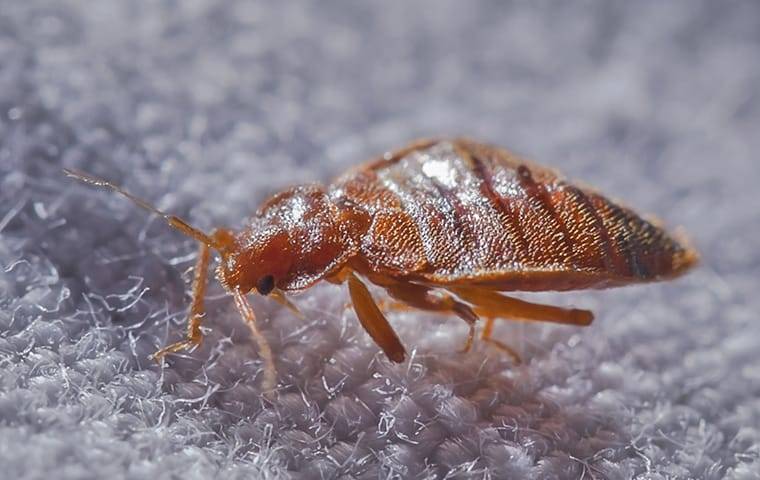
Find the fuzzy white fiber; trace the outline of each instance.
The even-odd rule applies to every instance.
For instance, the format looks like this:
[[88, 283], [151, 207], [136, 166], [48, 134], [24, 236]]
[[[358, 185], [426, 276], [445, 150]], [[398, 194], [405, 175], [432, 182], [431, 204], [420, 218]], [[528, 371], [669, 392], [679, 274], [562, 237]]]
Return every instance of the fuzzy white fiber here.
[[[760, 479], [760, 4], [752, 1], [518, 2], [475, 1], [291, 2], [0, 0], [0, 479], [410, 478], [573, 479]], [[349, 167], [419, 136], [466, 135], [506, 146], [686, 230], [704, 258], [700, 268], [678, 281], [606, 291], [525, 295], [532, 300], [592, 309], [598, 318], [590, 328], [500, 322], [496, 337], [522, 352], [522, 366], [483, 344], [461, 355], [466, 328], [457, 318], [408, 311], [388, 316], [412, 354], [404, 364], [391, 365], [358, 325], [343, 286], [321, 285], [292, 298], [307, 317], [300, 320], [267, 298], [252, 301], [277, 359], [279, 394], [271, 401], [261, 396], [262, 362], [253, 339], [218, 284], [209, 291], [206, 341], [195, 352], [169, 357], [163, 370], [146, 356], [182, 335], [196, 245], [122, 198], [63, 177], [63, 166], [107, 177], [201, 227], [239, 226], [266, 196], [295, 183], [329, 180]]]

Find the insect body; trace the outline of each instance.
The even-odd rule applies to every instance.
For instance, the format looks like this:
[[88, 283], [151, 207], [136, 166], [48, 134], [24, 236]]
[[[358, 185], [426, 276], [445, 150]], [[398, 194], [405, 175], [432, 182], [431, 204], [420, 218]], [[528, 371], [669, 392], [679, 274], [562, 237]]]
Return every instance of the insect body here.
[[603, 288], [675, 277], [697, 263], [697, 252], [655, 225], [593, 191], [570, 183], [553, 171], [521, 159], [504, 150], [465, 139], [420, 141], [346, 173], [329, 186], [309, 185], [291, 188], [268, 199], [239, 234], [222, 228], [208, 236], [179, 219], [159, 211], [108, 182], [72, 172], [66, 173], [85, 181], [115, 189], [143, 206], [163, 216], [171, 225], [201, 242], [187, 339], [158, 351], [157, 358], [201, 342], [201, 323], [209, 249], [217, 250], [221, 258], [215, 274], [226, 290], [232, 293], [242, 314], [255, 329], [253, 313], [244, 296], [254, 290], [292, 308], [284, 293], [306, 289], [321, 280], [348, 284], [351, 300], [361, 324], [392, 361], [402, 362], [406, 351], [368, 291], [364, 279], [385, 289], [396, 300], [413, 308], [454, 313], [471, 326], [467, 346], [472, 343], [475, 322], [482, 316], [487, 320], [482, 337], [490, 342], [493, 318], [502, 317], [586, 325], [594, 318], [588, 311], [538, 305], [507, 297], [500, 292]]

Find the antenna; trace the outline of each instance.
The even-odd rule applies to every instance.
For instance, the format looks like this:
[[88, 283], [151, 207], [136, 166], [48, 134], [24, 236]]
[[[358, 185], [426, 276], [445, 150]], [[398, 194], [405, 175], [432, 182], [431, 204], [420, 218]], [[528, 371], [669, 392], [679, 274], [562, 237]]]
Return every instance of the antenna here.
[[88, 184], [108, 188], [126, 197], [140, 207], [160, 216], [171, 226], [186, 235], [199, 241], [212, 248], [220, 250], [220, 246], [218, 242], [200, 230], [192, 226], [177, 216], [168, 214], [158, 209], [141, 198], [137, 197], [115, 184], [104, 179], [96, 177], [80, 172], [67, 169], [63, 169], [64, 173], [68, 176]]

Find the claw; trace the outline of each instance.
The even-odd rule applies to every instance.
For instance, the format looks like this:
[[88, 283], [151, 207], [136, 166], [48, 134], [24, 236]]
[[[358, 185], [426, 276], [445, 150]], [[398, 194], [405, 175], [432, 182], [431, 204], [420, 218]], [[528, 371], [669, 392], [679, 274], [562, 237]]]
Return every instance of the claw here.
[[167, 354], [174, 353], [184, 350], [191, 350], [196, 348], [201, 342], [202, 338], [200, 338], [196, 341], [192, 340], [186, 340], [177, 342], [166, 347], [160, 349], [154, 353], [149, 356], [150, 359], [160, 363]]

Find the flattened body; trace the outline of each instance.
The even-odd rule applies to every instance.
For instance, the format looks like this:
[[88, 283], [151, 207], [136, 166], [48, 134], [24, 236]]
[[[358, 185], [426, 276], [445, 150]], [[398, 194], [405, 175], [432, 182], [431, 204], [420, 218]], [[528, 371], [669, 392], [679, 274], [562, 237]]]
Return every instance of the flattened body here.
[[360, 254], [364, 268], [372, 272], [438, 285], [475, 284], [501, 290], [566, 290], [584, 288], [599, 288], [676, 276], [696, 262], [696, 254], [658, 227], [595, 192], [568, 182], [555, 172], [519, 158], [504, 150], [464, 139], [420, 142], [346, 174], [332, 185], [328, 194], [333, 200], [358, 205], [367, 210], [373, 220], [362, 242]]

